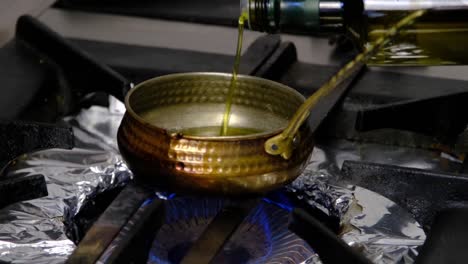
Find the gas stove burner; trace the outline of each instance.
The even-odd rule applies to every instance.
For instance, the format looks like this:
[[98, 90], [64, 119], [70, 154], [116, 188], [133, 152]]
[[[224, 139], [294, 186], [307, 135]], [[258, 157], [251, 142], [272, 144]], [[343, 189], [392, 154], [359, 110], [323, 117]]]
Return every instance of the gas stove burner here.
[[[314, 255], [313, 250], [300, 238], [288, 230], [288, 212], [274, 205], [262, 201], [247, 217], [213, 261], [213, 263], [301, 263]], [[229, 201], [218, 199], [187, 198], [183, 197], [166, 201], [166, 220], [156, 236], [150, 254], [149, 263], [156, 263], [173, 264], [180, 263], [182, 259], [187, 253], [192, 245], [203, 232], [216, 215]]]

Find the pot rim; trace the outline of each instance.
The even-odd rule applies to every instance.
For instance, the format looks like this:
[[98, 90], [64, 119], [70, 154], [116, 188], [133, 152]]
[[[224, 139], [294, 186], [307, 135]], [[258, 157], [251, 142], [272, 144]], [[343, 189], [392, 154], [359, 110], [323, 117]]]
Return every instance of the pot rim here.
[[[148, 79], [139, 83], [126, 94], [125, 99], [126, 114], [128, 114], [134, 119], [143, 125], [154, 130], [159, 131], [165, 134], [169, 134], [168, 130], [148, 122], [134, 111], [130, 103], [130, 98], [135, 91], [141, 87], [155, 81], [186, 76], [218, 76], [231, 78], [232, 74], [231, 73], [211, 72], [189, 72], [187, 73], [177, 73], [164, 75]], [[281, 133], [287, 127], [287, 123], [285, 126], [278, 129], [264, 132], [245, 135], [229, 136], [199, 136], [187, 135], [180, 133], [171, 133], [169, 136], [180, 139], [198, 140], [221, 141], [230, 141], [249, 140], [266, 139]], [[305, 97], [294, 89], [281, 83], [258, 77], [246, 75], [238, 74], [237, 79], [244, 79], [261, 80], [262, 82], [269, 83], [278, 87], [289, 91], [299, 97], [303, 101], [305, 101]]]

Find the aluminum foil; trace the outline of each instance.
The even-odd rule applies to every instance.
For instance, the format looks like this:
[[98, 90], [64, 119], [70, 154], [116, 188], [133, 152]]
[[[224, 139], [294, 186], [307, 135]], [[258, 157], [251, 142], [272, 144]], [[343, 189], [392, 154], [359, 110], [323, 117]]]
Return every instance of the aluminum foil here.
[[51, 149], [21, 156], [13, 165], [5, 171], [7, 177], [41, 174], [45, 176], [49, 195], [42, 198], [13, 204], [0, 210], [0, 261], [12, 263], [64, 263], [75, 248], [74, 243], [66, 236], [64, 221], [79, 212], [81, 207], [99, 193], [123, 185], [133, 176], [121, 159], [114, 139], [122, 114], [118, 109], [108, 109], [100, 107], [93, 107], [72, 118], [66, 119], [73, 126], [77, 147], [72, 150]]
[[340, 217], [342, 229], [342, 238], [350, 245], [357, 248], [375, 263], [413, 263], [417, 255], [418, 249], [424, 242], [426, 237], [421, 227], [409, 213], [393, 202], [382, 196], [366, 189], [355, 186], [343, 186], [338, 180], [341, 166], [345, 160], [362, 160], [415, 168], [428, 169], [450, 170], [459, 166], [461, 162], [448, 155], [424, 150], [374, 144], [361, 144], [342, 140], [344, 141], [329, 142], [325, 145], [319, 145], [315, 148], [310, 162], [302, 175], [286, 188], [291, 192], [295, 192], [296, 196], [328, 214]]
[[[71, 240], [67, 238], [63, 221], [67, 221], [80, 210], [82, 206], [98, 193], [123, 185], [133, 176], [122, 161], [117, 148], [115, 137], [124, 109], [121, 104], [112, 99], [110, 108], [94, 107], [84, 110], [78, 116], [65, 119], [73, 126], [77, 148], [70, 150], [48, 150], [26, 155], [17, 160], [16, 164], [7, 170], [8, 178], [21, 174], [41, 174], [46, 177], [49, 195], [43, 198], [17, 203], [0, 210], [0, 260], [15, 263], [63, 263], [71, 253], [75, 247]], [[459, 161], [450, 156], [434, 152], [371, 144], [361, 144], [344, 141], [332, 141], [316, 147], [306, 171], [293, 183], [288, 187], [288, 191], [293, 192], [300, 198], [329, 214], [340, 216], [343, 227], [342, 237], [349, 244], [362, 250], [365, 255], [376, 263], [412, 263], [417, 253], [418, 246], [424, 242], [425, 236], [421, 228], [409, 214], [391, 201], [379, 195], [359, 187], [343, 186], [335, 181], [344, 160], [363, 160], [417, 168], [447, 170], [454, 166], [459, 166]], [[306, 263], [319, 263], [317, 256], [312, 256]]]
[[[426, 237], [421, 227], [411, 215], [393, 202], [382, 196], [366, 189], [355, 186], [340, 186], [332, 181], [332, 177], [325, 171], [315, 171], [311, 170], [302, 175], [288, 188], [310, 204], [330, 215], [340, 216], [341, 222], [341, 236], [345, 242], [361, 251], [371, 260], [375, 263], [413, 263], [417, 255], [418, 247], [424, 243]], [[319, 263], [314, 260], [307, 263]]]

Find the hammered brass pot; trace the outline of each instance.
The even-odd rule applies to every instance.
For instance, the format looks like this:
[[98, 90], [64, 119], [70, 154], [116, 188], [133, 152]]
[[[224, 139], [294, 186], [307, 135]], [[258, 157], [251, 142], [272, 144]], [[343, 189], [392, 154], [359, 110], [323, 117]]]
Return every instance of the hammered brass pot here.
[[[304, 101], [304, 97], [294, 90], [276, 82], [249, 76], [238, 76], [229, 127], [235, 131], [239, 128], [253, 132], [243, 135], [219, 136], [218, 129], [222, 123], [224, 109], [231, 78], [231, 74], [217, 73], [186, 73], [168, 75], [148, 80], [136, 86], [127, 94], [125, 102], [127, 110], [118, 131], [118, 146], [125, 160], [134, 174], [136, 180], [164, 190], [180, 192], [196, 192], [237, 195], [244, 194], [260, 194], [277, 188], [292, 181], [300, 174], [308, 160], [313, 148], [312, 133], [307, 123], [301, 126], [295, 139], [293, 155], [288, 159], [266, 153], [264, 145], [267, 139], [279, 134], [287, 125], [290, 118]], [[200, 128], [212, 128], [199, 132]]]

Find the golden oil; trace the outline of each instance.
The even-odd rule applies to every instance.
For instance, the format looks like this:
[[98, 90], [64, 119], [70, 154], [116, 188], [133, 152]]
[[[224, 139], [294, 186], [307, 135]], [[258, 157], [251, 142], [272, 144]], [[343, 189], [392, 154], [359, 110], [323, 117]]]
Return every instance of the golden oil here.
[[244, 26], [245, 22], [247, 19], [247, 13], [242, 13], [238, 21], [238, 35], [236, 52], [233, 69], [231, 81], [227, 96], [226, 101], [221, 128], [219, 135], [224, 136], [228, 135], [230, 115], [231, 115], [231, 111], [234, 94], [237, 86], [237, 75], [239, 71], [239, 67], [240, 63], [242, 49]]
[[[387, 44], [379, 53], [369, 61], [369, 64], [390, 65], [445, 65], [468, 64], [468, 27], [468, 12], [465, 10], [427, 10], [427, 12], [392, 41]], [[359, 29], [350, 28], [351, 31], [358, 32], [355, 36], [357, 41], [359, 41], [363, 48], [381, 36], [396, 22], [411, 12], [408, 11], [381, 11], [376, 15], [367, 15]]]
[[[219, 136], [219, 126], [208, 126], [206, 127], [198, 127], [183, 129], [183, 130], [179, 132], [186, 135], [194, 136], [209, 137]], [[223, 136], [239, 136], [259, 133], [262, 132], [261, 130], [249, 128], [235, 127], [229, 127], [229, 128]]]

